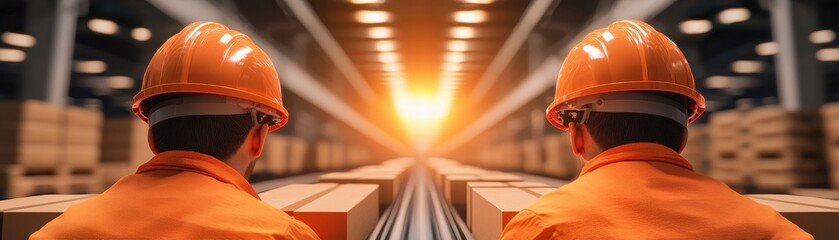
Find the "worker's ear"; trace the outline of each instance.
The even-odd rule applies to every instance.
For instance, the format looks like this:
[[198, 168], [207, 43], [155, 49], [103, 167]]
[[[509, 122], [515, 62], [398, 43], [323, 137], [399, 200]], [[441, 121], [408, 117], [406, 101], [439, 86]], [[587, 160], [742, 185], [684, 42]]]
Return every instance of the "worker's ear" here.
[[582, 157], [585, 151], [585, 143], [584, 134], [581, 126], [574, 123], [570, 123], [568, 130], [570, 136], [571, 148], [575, 155]]
[[247, 139], [245, 144], [249, 144], [248, 148], [248, 152], [252, 157], [256, 158], [260, 156], [263, 150], [264, 144], [267, 137], [268, 131], [268, 125], [262, 124], [257, 127], [252, 128], [248, 135]]
[[159, 153], [155, 145], [154, 140], [153, 132], [151, 130], [151, 126], [149, 126], [147, 137], [147, 139], [149, 146], [150, 150], [155, 154]]

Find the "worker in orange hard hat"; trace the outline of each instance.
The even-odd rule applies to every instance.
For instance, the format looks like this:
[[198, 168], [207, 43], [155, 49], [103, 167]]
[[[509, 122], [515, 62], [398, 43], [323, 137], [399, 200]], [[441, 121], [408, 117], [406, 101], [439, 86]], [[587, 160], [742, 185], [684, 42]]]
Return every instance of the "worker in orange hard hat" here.
[[619, 21], [589, 34], [573, 48], [563, 63], [557, 82], [555, 99], [547, 110], [547, 118], [555, 127], [569, 132], [573, 150], [585, 163], [579, 177], [574, 181], [544, 196], [515, 216], [506, 226], [501, 239], [798, 239], [814, 238], [769, 207], [755, 202], [735, 192], [721, 182], [694, 172], [691, 165], [679, 155], [686, 142], [687, 126], [704, 112], [705, 100], [697, 91], [689, 65], [678, 47], [664, 35], [642, 21]]
[[259, 197], [247, 180], [257, 158], [262, 152], [267, 133], [283, 126], [288, 121], [288, 114], [283, 106], [277, 74], [268, 56], [245, 35], [217, 23], [197, 22], [189, 25], [165, 42], [152, 58], [144, 77], [141, 91], [135, 96], [132, 108], [138, 117], [150, 124], [149, 144], [155, 156], [139, 168], [135, 174], [124, 177], [103, 193], [72, 207], [30, 237], [34, 239], [120, 239], [131, 238], [168, 239], [318, 239], [317, 235], [303, 223], [261, 201]]

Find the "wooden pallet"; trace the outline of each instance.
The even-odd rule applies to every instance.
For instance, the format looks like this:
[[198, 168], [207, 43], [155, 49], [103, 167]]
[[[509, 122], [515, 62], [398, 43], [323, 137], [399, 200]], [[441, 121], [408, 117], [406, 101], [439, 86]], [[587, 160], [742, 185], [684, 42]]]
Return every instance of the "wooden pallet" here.
[[773, 191], [786, 190], [794, 188], [809, 187], [825, 187], [828, 181], [827, 176], [824, 172], [805, 172], [783, 171], [759, 171], [754, 176], [753, 181], [755, 186], [759, 189]]
[[742, 169], [732, 168], [734, 169], [724, 168], [718, 168], [712, 167], [709, 172], [709, 176], [719, 180], [734, 188], [744, 187], [744, 186], [748, 185], [748, 176], [746, 172]]
[[770, 170], [773, 171], [812, 171], [826, 168], [825, 162], [821, 152], [815, 152], [807, 150], [788, 148], [781, 148], [777, 149], [772, 149], [752, 150], [745, 153], [746, 157], [752, 159], [751, 162], [755, 170], [764, 171]]
[[579, 173], [582, 167], [579, 158], [572, 152], [570, 140], [566, 134], [552, 134], [544, 137], [543, 140], [545, 151], [544, 173], [549, 176], [567, 180], [575, 178]]
[[712, 150], [708, 156], [709, 164], [711, 168], [724, 169], [739, 169], [748, 168], [750, 164], [750, 159], [743, 156], [742, 150], [728, 150], [724, 151], [716, 150]]
[[748, 128], [748, 134], [756, 137], [770, 135], [818, 135], [821, 130], [821, 118], [817, 111], [789, 111], [780, 106], [766, 106], [755, 108], [746, 113], [743, 122]]
[[2, 167], [3, 180], [3, 185], [5, 189], [5, 198], [15, 198], [28, 196], [37, 194], [66, 192], [66, 187], [61, 184], [58, 171], [54, 168], [35, 169], [27, 168], [22, 165], [6, 165]]

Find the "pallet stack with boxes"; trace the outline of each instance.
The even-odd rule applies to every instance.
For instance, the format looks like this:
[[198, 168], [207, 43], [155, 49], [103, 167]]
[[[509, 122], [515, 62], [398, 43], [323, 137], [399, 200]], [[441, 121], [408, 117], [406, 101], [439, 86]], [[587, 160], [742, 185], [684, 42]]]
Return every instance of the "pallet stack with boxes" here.
[[[100, 170], [100, 160], [102, 133], [103, 113], [97, 109], [91, 109], [73, 106], [66, 106], [62, 112], [60, 132], [60, 137], [61, 145], [59, 157], [59, 163], [60, 181], [67, 189], [61, 193], [68, 191], [86, 193], [92, 193], [99, 192], [102, 186], [102, 178]], [[76, 191], [79, 187], [81, 191]]]
[[744, 156], [744, 152], [748, 150], [750, 146], [746, 141], [746, 137], [747, 129], [742, 120], [744, 113], [740, 110], [730, 110], [713, 113], [710, 117], [708, 126], [709, 154], [708, 159], [710, 164], [709, 175], [724, 182], [736, 190], [743, 191], [749, 184], [749, 180], [751, 175], [749, 158]]
[[59, 173], [58, 164], [61, 147], [60, 132], [62, 109], [44, 102], [32, 100], [6, 101], [0, 102], [0, 158], [3, 189], [7, 198], [12, 198], [25, 196], [40, 192], [51, 192], [56, 193], [60, 191]]
[[707, 127], [703, 125], [692, 125], [688, 127], [688, 135], [686, 144], [681, 154], [684, 157], [690, 162], [695, 172], [703, 174], [707, 174], [708, 166], [708, 140]]
[[821, 110], [823, 121], [824, 136], [825, 144], [824, 144], [828, 161], [831, 186], [836, 189], [839, 189], [839, 102], [824, 105]]
[[544, 170], [544, 174], [553, 177], [567, 180], [576, 178], [582, 168], [582, 163], [579, 159], [573, 152], [568, 135], [562, 133], [560, 134], [553, 134], [547, 135], [542, 139], [543, 143], [545, 160], [543, 166]]
[[821, 132], [821, 119], [817, 111], [789, 111], [779, 106], [764, 106], [753, 109], [747, 113], [743, 121], [748, 127], [748, 140], [750, 147], [747, 153], [755, 171], [753, 179], [755, 187], [764, 192], [785, 192], [791, 188], [802, 187], [820, 187], [827, 184], [826, 167], [823, 152]]
[[261, 155], [255, 164], [254, 173], [268, 173], [272, 175], [282, 175], [288, 173], [289, 163], [290, 138], [277, 134], [268, 134], [265, 141], [262, 154]]
[[102, 180], [105, 186], [109, 186], [124, 176], [134, 173], [139, 166], [151, 159], [154, 155], [149, 146], [148, 139], [148, 133], [149, 129], [148, 124], [132, 116], [114, 117], [105, 118], [102, 130], [101, 157]]
[[307, 140], [300, 138], [290, 138], [289, 161], [289, 170], [288, 168], [290, 174], [296, 174], [301, 173], [305, 170], [306, 156], [308, 145]]

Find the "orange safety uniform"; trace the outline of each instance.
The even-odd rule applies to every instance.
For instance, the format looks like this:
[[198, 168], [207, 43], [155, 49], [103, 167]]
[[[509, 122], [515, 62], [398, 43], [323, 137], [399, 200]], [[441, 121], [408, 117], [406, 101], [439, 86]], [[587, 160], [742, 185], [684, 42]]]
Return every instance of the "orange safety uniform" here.
[[104, 239], [127, 238], [170, 239], [319, 239], [313, 231], [303, 223], [263, 202], [244, 177], [222, 161], [200, 153], [185, 151], [168, 151], [156, 155], [147, 163], [141, 166], [135, 174], [124, 177], [104, 193], [72, 207], [32, 235], [30, 239]]
[[518, 240], [533, 239], [814, 239], [810, 235], [769, 207], [755, 202], [735, 192], [720, 181], [695, 173], [689, 163], [675, 151], [662, 145], [650, 143], [630, 143], [606, 150], [586, 163], [578, 179], [544, 196], [515, 216], [504, 229], [502, 239]]

